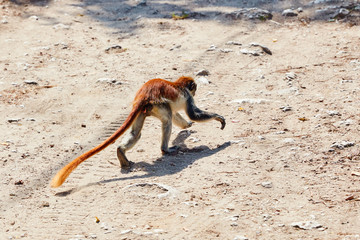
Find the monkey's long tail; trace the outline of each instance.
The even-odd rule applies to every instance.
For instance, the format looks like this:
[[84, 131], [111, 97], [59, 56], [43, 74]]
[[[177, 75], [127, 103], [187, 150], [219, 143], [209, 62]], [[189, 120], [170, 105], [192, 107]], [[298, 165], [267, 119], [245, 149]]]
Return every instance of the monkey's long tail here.
[[142, 108], [142, 104], [136, 104], [138, 105], [134, 106], [131, 112], [125, 121], [120, 128], [107, 139], [97, 146], [87, 152], [84, 153], [72, 161], [59, 171], [52, 180], [51, 183], [51, 187], [55, 188], [61, 186], [66, 179], [75, 168], [80, 164], [87, 159], [103, 150], [110, 145], [120, 137], [132, 124], [140, 112]]

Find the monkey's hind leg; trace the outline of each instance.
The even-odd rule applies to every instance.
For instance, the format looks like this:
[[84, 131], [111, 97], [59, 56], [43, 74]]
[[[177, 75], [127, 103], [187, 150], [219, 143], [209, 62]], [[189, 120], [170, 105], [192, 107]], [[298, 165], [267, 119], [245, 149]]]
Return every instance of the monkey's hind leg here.
[[123, 139], [120, 145], [117, 149], [117, 156], [120, 163], [122, 169], [128, 169], [131, 167], [131, 163], [127, 158], [125, 154], [126, 151], [130, 149], [137, 143], [141, 136], [141, 132], [146, 116], [144, 113], [140, 113], [136, 119], [131, 127], [131, 129]]

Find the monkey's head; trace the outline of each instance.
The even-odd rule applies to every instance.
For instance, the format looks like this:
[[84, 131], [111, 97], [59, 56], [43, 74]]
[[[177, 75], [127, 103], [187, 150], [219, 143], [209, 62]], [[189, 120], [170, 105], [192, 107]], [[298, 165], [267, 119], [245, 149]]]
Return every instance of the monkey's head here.
[[176, 82], [184, 88], [188, 89], [192, 96], [195, 96], [196, 88], [197, 90], [197, 85], [192, 77], [185, 77], [183, 76], [179, 78]]

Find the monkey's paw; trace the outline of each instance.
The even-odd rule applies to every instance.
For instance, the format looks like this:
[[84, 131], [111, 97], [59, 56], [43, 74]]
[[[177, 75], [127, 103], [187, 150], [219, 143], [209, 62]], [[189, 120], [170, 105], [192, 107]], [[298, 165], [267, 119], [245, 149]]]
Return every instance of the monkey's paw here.
[[221, 130], [223, 130], [224, 129], [226, 125], [226, 121], [225, 121], [224, 117], [220, 116], [219, 114], [215, 119], [221, 123]]
[[180, 148], [181, 147], [176, 146], [172, 146], [174, 147], [171, 147], [166, 150], [162, 150], [163, 155], [176, 155], [178, 152]]
[[124, 166], [125, 165], [121, 165], [121, 173], [127, 173], [131, 172], [133, 165], [134, 167], [134, 162], [130, 161], [128, 161], [128, 164]]

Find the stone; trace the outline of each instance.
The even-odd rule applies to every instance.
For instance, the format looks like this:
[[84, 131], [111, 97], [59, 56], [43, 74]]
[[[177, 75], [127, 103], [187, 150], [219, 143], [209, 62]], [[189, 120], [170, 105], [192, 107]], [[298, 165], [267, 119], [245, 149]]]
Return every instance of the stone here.
[[344, 8], [340, 8], [340, 10], [339, 8], [331, 18], [341, 19], [346, 17], [346, 16], [350, 14], [350, 11], [348, 9]]
[[239, 236], [237, 236], [232, 240], [249, 240], [247, 237], [238, 235]]
[[10, 123], [13, 123], [21, 121], [21, 119], [19, 118], [14, 118], [6, 120]]
[[334, 110], [329, 110], [331, 111], [327, 111], [327, 112], [329, 115], [330, 116], [340, 116], [341, 115], [338, 111]]
[[260, 135], [258, 137], [259, 140], [265, 140], [265, 137], [264, 137]]
[[255, 56], [260, 56], [260, 53], [259, 52], [246, 49], [242, 49], [241, 48], [240, 53], [244, 54], [248, 55], [247, 54]]
[[25, 80], [24, 83], [30, 85], [38, 85], [38, 83], [36, 81], [32, 80]]
[[177, 45], [175, 46], [171, 48], [170, 47], [170, 51], [177, 50], [175, 49], [179, 49], [183, 46], [181, 45]]
[[297, 228], [299, 228], [305, 230], [309, 230], [318, 228], [322, 227], [322, 225], [315, 221], [304, 221], [300, 222], [297, 222], [291, 223], [291, 226]]
[[147, 4], [146, 0], [142, 0], [138, 1], [138, 2], [137, 6], [141, 6], [142, 7], [147, 6]]
[[100, 78], [96, 81], [99, 83], [107, 83], [111, 84], [118, 85], [124, 84], [120, 81], [115, 80], [117, 79], [111, 78]]
[[355, 144], [354, 142], [344, 141], [340, 142], [336, 142], [331, 145], [330, 148], [344, 149], [345, 148], [354, 146]]
[[284, 112], [291, 111], [292, 109], [292, 107], [288, 106], [283, 106], [279, 108]]
[[226, 53], [233, 52], [233, 50], [231, 49], [220, 49], [220, 52]]
[[34, 20], [39, 20], [39, 17], [34, 15], [35, 16], [30, 16], [29, 19]]
[[206, 76], [210, 75], [210, 72], [208, 70], [204, 69], [200, 70], [194, 74], [197, 76]]
[[215, 51], [217, 48], [215, 45], [211, 45], [206, 51]]
[[292, 72], [289, 72], [285, 74], [286, 79], [288, 80], [292, 80], [296, 78], [297, 77], [296, 73]]
[[228, 45], [236, 45], [240, 46], [243, 45], [239, 42], [235, 41], [229, 41], [225, 44]]
[[65, 24], [60, 23], [53, 26], [53, 28], [57, 30], [60, 29], [67, 29], [65, 30], [70, 29], [70, 26], [69, 25], [65, 25]]
[[262, 182], [261, 185], [265, 188], [272, 188], [273, 186], [272, 182]]
[[105, 51], [107, 53], [121, 53], [125, 51], [126, 51], [126, 49], [119, 45], [113, 45], [113, 46], [106, 48]]
[[267, 10], [265, 10], [257, 8], [242, 8], [238, 10], [230, 13], [225, 14], [225, 17], [229, 19], [236, 20], [242, 19], [244, 18], [252, 20], [257, 20], [255, 19], [261, 20], [265, 20], [272, 19], [273, 15]]
[[270, 100], [264, 99], [236, 99], [230, 102], [233, 103], [237, 103], [242, 104], [246, 103], [253, 104], [263, 104], [267, 102], [270, 102]]
[[295, 142], [296, 141], [292, 138], [286, 138], [282, 140], [282, 143], [289, 144], [291, 144]]
[[254, 43], [250, 43], [250, 46], [253, 47], [260, 47], [262, 51], [270, 55], [272, 55], [272, 54], [271, 50], [267, 47], [261, 44], [253, 42]]
[[196, 82], [196, 83], [204, 85], [206, 85], [210, 84], [210, 83], [207, 78], [206, 78], [203, 76], [200, 77], [195, 80]]
[[290, 9], [286, 9], [282, 12], [282, 16], [289, 17], [291, 17], [298, 16], [298, 15], [297, 11]]

